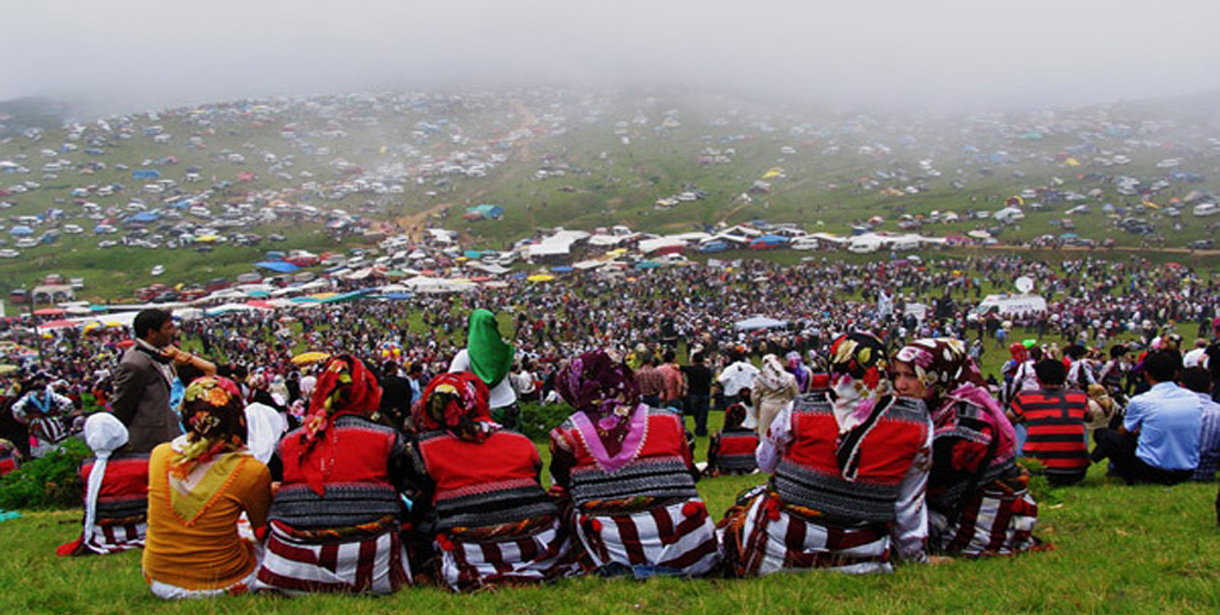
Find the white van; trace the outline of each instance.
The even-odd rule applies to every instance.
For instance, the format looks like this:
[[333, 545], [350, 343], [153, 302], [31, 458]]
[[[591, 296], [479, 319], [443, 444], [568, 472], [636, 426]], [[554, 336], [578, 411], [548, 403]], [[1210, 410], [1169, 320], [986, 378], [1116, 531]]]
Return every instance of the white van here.
[[873, 236], [856, 236], [851, 239], [847, 251], [858, 254], [865, 254], [877, 252], [881, 248], [882, 242], [880, 238]]
[[1220, 206], [1214, 203], [1204, 203], [1194, 207], [1192, 211], [1193, 215], [1201, 217], [1213, 215], [1220, 213]]

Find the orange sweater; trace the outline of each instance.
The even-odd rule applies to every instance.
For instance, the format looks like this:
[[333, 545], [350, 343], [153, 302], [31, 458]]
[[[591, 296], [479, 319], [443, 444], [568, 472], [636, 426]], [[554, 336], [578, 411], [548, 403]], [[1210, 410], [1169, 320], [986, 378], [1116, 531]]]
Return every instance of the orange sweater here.
[[249, 546], [238, 537], [237, 522], [242, 512], [246, 512], [254, 528], [264, 525], [271, 499], [270, 474], [267, 466], [248, 455], [242, 456], [209, 504], [192, 523], [187, 523], [175, 513], [170, 501], [169, 464], [173, 452], [169, 443], [158, 445], [152, 452], [149, 465], [148, 526], [143, 558], [143, 568], [146, 578], [189, 590], [220, 589], [235, 584], [253, 572], [258, 563]]

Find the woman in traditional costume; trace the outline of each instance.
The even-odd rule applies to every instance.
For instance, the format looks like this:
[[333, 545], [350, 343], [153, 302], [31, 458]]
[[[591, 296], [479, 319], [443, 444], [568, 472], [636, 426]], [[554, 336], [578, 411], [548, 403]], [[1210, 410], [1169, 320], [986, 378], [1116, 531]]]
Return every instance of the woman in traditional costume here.
[[563, 524], [558, 507], [539, 482], [542, 463], [535, 445], [522, 434], [504, 430], [490, 418], [487, 387], [476, 374], [465, 372], [439, 375], [425, 389], [421, 403], [416, 406], [414, 422], [422, 432], [413, 447], [418, 486], [423, 494], [416, 506], [430, 505], [434, 511], [440, 578], [454, 591], [470, 591], [489, 587], [542, 582], [562, 577], [574, 571], [574, 553], [569, 531]]
[[971, 556], [1016, 554], [1030, 549], [1038, 543], [1032, 534], [1038, 515], [1037, 505], [1028, 491], [1028, 473], [1016, 463], [1016, 436], [1000, 405], [987, 391], [976, 366], [967, 354], [965, 345], [955, 338], [919, 339], [901, 348], [892, 363], [896, 389], [899, 394], [923, 399], [929, 408], [934, 426], [933, 459], [928, 483], [929, 527], [929, 548], [934, 553]]
[[572, 500], [575, 530], [599, 575], [631, 574], [639, 578], [656, 575], [698, 576], [711, 570], [721, 559], [714, 526], [695, 488], [695, 470], [681, 417], [666, 409], [651, 408], [640, 402], [640, 391], [627, 364], [597, 349], [574, 358], [560, 372], [555, 382], [559, 392], [576, 411], [551, 433], [552, 481]]
[[905, 562], [925, 562], [926, 514], [924, 493], [931, 448], [931, 425], [922, 401], [894, 395], [885, 374], [885, 347], [874, 335], [854, 333], [839, 337], [830, 349], [830, 387], [805, 394], [781, 410], [763, 436], [757, 455], [760, 469], [774, 473], [768, 485], [744, 493], [721, 524], [726, 555], [732, 573], [741, 576], [759, 576], [795, 568], [823, 568], [855, 574], [892, 571], [894, 556]]
[[241, 393], [236, 384], [223, 377], [207, 377], [194, 380], [184, 393], [181, 414], [187, 433], [153, 449], [149, 463], [148, 527], [143, 556], [143, 571], [154, 595], [164, 599], [200, 598], [226, 594], [243, 594], [252, 588], [259, 561], [259, 547], [238, 537], [238, 519], [244, 512], [254, 527], [263, 526], [270, 501], [270, 474], [266, 466], [253, 457], [245, 447], [247, 429]]
[[346, 354], [331, 358], [321, 370], [303, 426], [283, 436], [271, 468], [281, 483], [270, 509], [266, 556], [258, 575], [260, 586], [287, 592], [392, 593], [411, 581], [406, 556], [399, 534], [405, 510], [399, 494], [407, 486], [407, 444], [405, 435], [368, 418], [378, 409], [381, 391], [374, 374], [358, 359]]
[[95, 457], [84, 461], [79, 473], [85, 486], [83, 531], [79, 538], [58, 548], [59, 555], [110, 554], [143, 547], [147, 528], [149, 473], [149, 454], [125, 453], [121, 450], [128, 440], [128, 431], [119, 419], [109, 412], [96, 412], [85, 421], [83, 434], [86, 442], [93, 451]]

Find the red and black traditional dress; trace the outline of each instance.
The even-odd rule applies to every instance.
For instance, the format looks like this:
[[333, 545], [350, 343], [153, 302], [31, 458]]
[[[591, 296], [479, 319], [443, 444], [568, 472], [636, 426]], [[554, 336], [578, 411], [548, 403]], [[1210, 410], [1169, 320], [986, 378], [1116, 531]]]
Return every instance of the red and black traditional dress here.
[[283, 478], [268, 515], [269, 535], [258, 579], [263, 587], [292, 592], [392, 593], [410, 581], [406, 555], [399, 537], [404, 509], [399, 493], [404, 486], [408, 459], [404, 434], [366, 418], [379, 407], [380, 390], [375, 378], [359, 360], [345, 355], [332, 358], [320, 375], [311, 403], [311, 410], [302, 427], [287, 434], [280, 442], [273, 471]]
[[681, 417], [667, 410], [653, 409], [639, 402], [639, 393], [628, 366], [601, 351], [590, 351], [574, 359], [560, 372], [556, 385], [564, 398], [578, 410], [551, 433], [552, 473], [555, 484], [565, 491], [574, 506], [575, 529], [595, 567], [603, 574], [630, 573], [638, 577], [657, 575], [698, 576], [711, 570], [720, 559], [719, 546], [708, 510], [695, 489], [695, 470]]
[[415, 444], [415, 465], [421, 477], [416, 481], [434, 512], [440, 577], [454, 591], [469, 591], [488, 586], [543, 582], [564, 576], [575, 571], [574, 551], [569, 531], [561, 521], [558, 506], [541, 486], [539, 475], [542, 465], [536, 446], [523, 435], [502, 429], [490, 419], [487, 386], [471, 372], [444, 374], [431, 381], [416, 409], [416, 422], [424, 431]]

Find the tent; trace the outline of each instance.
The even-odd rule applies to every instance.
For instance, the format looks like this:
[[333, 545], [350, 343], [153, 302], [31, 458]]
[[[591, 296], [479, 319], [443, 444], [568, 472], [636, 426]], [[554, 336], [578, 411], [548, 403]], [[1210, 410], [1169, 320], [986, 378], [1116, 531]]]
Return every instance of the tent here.
[[762, 329], [770, 329], [774, 328], [785, 327], [788, 323], [784, 321], [762, 316], [756, 316], [734, 323], [734, 329], [741, 331], [750, 331]]
[[291, 273], [295, 272], [300, 268], [290, 262], [284, 261], [264, 261], [262, 262], [255, 263], [254, 267], [259, 267], [271, 270], [280, 273]]

